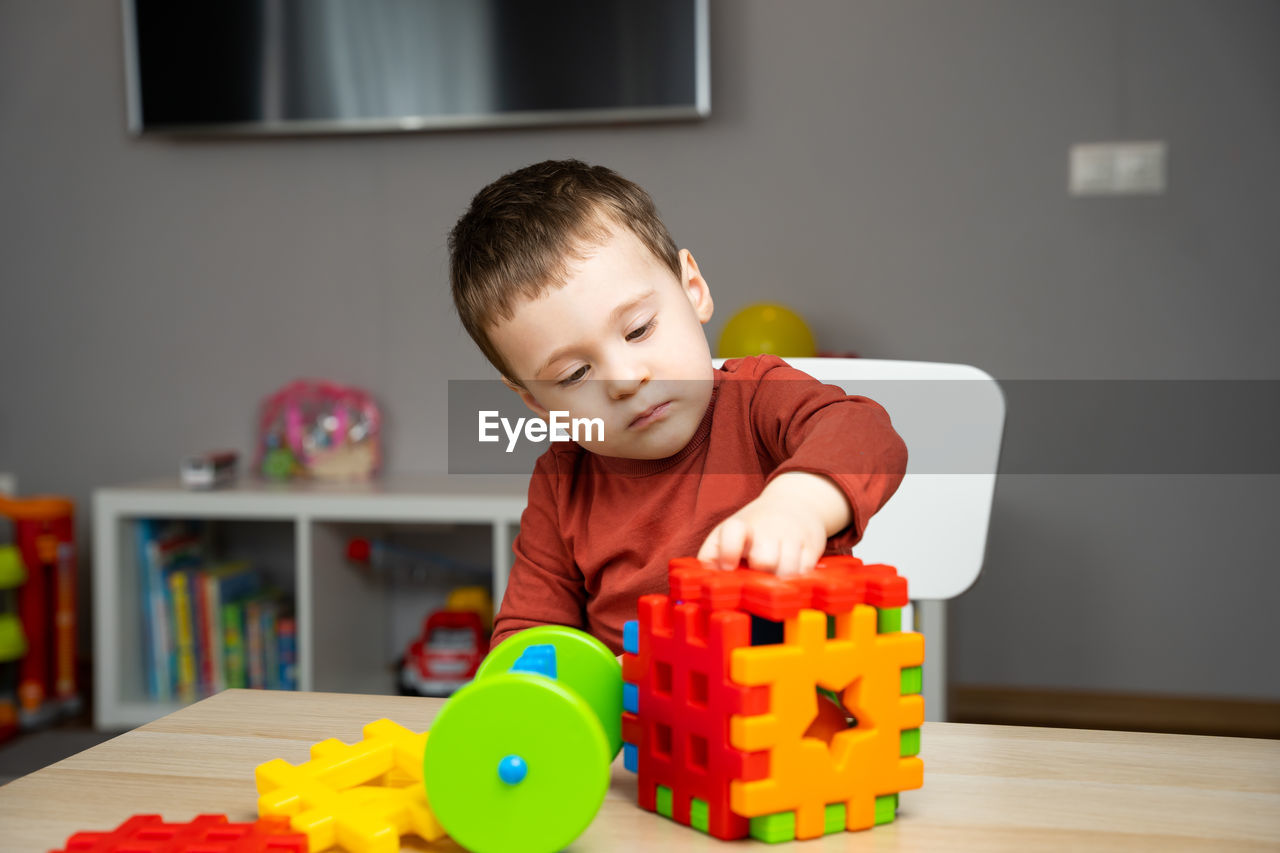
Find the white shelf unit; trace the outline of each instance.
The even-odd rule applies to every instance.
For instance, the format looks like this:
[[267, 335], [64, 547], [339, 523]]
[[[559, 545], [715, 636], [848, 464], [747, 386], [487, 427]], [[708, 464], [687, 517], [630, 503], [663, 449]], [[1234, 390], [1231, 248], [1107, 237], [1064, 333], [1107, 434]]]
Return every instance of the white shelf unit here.
[[144, 684], [140, 581], [135, 524], [143, 518], [183, 518], [216, 522], [238, 532], [241, 551], [233, 556], [255, 558], [254, 546], [268, 551], [273, 578], [292, 594], [297, 621], [298, 683], [300, 690], [391, 694], [389, 650], [421, 616], [421, 599], [397, 608], [398, 590], [353, 569], [346, 561], [346, 543], [350, 537], [379, 535], [395, 528], [419, 536], [461, 537], [463, 548], [487, 537], [494, 603], [500, 603], [511, 564], [511, 545], [526, 501], [528, 477], [424, 475], [384, 478], [363, 484], [277, 484], [247, 480], [213, 491], [184, 490], [176, 478], [96, 490], [93, 503], [94, 726], [104, 731], [136, 727], [177, 709], [178, 705], [149, 699]]

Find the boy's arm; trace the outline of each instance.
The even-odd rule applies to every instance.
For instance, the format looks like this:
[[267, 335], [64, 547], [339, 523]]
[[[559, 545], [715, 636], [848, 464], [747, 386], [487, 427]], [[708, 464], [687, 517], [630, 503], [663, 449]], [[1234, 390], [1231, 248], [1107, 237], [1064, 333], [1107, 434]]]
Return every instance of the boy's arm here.
[[513, 634], [530, 627], [547, 624], [565, 625], [585, 629], [583, 617], [586, 595], [582, 580], [562, 537], [557, 520], [556, 487], [559, 481], [548, 454], [539, 459], [531, 478], [527, 505], [521, 516], [520, 530], [513, 545], [514, 560], [499, 612], [495, 618], [491, 648]]
[[752, 567], [787, 575], [808, 570], [825, 550], [846, 551], [860, 538], [868, 520], [895, 492], [906, 470], [906, 448], [883, 408], [865, 397], [851, 396], [834, 386], [825, 385], [771, 356], [752, 363], [759, 375], [751, 402], [752, 427], [762, 448], [777, 464], [760, 496], [714, 527], [697, 556], [733, 569], [744, 556]]

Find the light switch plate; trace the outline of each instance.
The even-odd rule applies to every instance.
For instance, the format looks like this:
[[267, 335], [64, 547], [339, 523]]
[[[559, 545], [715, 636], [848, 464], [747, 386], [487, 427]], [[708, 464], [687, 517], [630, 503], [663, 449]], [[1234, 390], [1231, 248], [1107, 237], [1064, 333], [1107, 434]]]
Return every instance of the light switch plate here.
[[1167, 147], [1163, 141], [1143, 141], [1076, 144], [1071, 147], [1069, 154], [1069, 194], [1076, 196], [1099, 195], [1161, 194], [1165, 191], [1167, 183], [1166, 171]]

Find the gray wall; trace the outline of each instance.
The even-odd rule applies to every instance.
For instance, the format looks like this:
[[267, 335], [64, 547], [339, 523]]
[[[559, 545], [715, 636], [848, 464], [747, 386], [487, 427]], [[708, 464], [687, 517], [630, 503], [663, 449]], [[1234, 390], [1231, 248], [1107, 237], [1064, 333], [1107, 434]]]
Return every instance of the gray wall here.
[[[171, 473], [185, 452], [228, 444], [249, 452], [257, 400], [294, 376], [327, 376], [372, 388], [389, 411], [389, 465], [404, 471], [444, 470], [446, 380], [490, 375], [453, 318], [446, 291], [445, 234], [477, 188], [503, 172], [540, 158], [574, 156], [611, 165], [651, 190], [678, 242], [694, 250], [718, 300], [712, 336], [739, 305], [779, 297], [809, 318], [823, 347], [877, 357], [974, 363], [1001, 378], [1278, 378], [1280, 234], [1280, 4], [1269, 0], [1048, 0], [713, 2], [713, 119], [695, 124], [360, 137], [177, 142], [126, 135], [119, 4], [0, 0], [0, 469], [17, 472], [24, 490], [72, 494], [84, 508], [94, 487]], [[1275, 476], [1016, 476], [1000, 481], [985, 575], [953, 608], [953, 672], [958, 682], [1280, 698], [1279, 630], [1272, 616], [1280, 591], [1271, 533], [1280, 495]], [[1155, 198], [1075, 200], [1065, 194], [1068, 145], [1108, 139], [1165, 139], [1170, 145], [1170, 192]]]

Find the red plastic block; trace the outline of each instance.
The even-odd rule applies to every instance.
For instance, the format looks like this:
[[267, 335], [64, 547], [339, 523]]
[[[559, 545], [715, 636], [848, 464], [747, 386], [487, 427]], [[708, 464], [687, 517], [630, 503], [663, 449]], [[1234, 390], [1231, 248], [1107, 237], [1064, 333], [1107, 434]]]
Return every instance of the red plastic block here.
[[624, 653], [621, 660], [622, 666], [622, 677], [624, 682], [633, 684], [637, 684], [643, 674], [639, 659], [636, 655], [628, 653]]
[[749, 830], [749, 822], [729, 809], [730, 783], [735, 780], [766, 778], [769, 769], [766, 752], [746, 753], [729, 746], [729, 723], [734, 714], [759, 713], [768, 706], [767, 688], [743, 687], [730, 681], [728, 667], [732, 649], [750, 646], [750, 618], [745, 612], [729, 610], [711, 613], [696, 604], [679, 603], [661, 595], [643, 597], [639, 604], [640, 635], [638, 687], [640, 715], [623, 714], [624, 736], [638, 747], [639, 805], [655, 812], [658, 785], [672, 790], [672, 819], [689, 825], [693, 798], [707, 802], [709, 835], [722, 839], [743, 838]]
[[165, 824], [160, 815], [134, 815], [114, 830], [107, 832], [81, 832], [70, 836], [62, 853], [307, 853], [308, 845], [304, 835], [290, 831], [288, 817], [264, 818], [252, 823], [229, 823], [225, 815], [205, 814], [187, 823]]
[[908, 603], [907, 582], [890, 566], [879, 564], [864, 564], [858, 558], [845, 555], [833, 555], [820, 559], [811, 573], [789, 578], [780, 578], [768, 573], [748, 569], [744, 563], [735, 571], [722, 571], [694, 558], [677, 558], [669, 563], [669, 584], [672, 597], [677, 600], [701, 605], [711, 611], [741, 610], [772, 621], [781, 621], [793, 617], [802, 609], [816, 609], [829, 614], [846, 613], [858, 604], [868, 604], [880, 608], [899, 608]]

